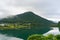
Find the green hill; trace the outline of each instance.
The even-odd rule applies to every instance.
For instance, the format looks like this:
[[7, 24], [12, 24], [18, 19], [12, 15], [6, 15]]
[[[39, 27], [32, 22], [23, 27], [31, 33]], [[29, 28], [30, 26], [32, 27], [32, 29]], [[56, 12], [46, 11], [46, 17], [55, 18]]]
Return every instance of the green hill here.
[[52, 22], [41, 17], [37, 15], [32, 12], [26, 12], [22, 14], [21, 14], [11, 17], [5, 18], [1, 20], [0, 19], [0, 23], [28, 23], [37, 24], [41, 24], [47, 26], [48, 24], [48, 26], [53, 23], [54, 22]]
[[[26, 40], [27, 37], [32, 34], [42, 34], [50, 30], [50, 28], [51, 24], [55, 24], [54, 23], [48, 20], [37, 15], [32, 12], [24, 12], [26, 13], [19, 14], [15, 16], [2, 19], [1, 21], [0, 19], [0, 23], [1, 23], [5, 24], [3, 23], [10, 24], [17, 24], [21, 25], [19, 24], [25, 25], [23, 24], [27, 25], [25, 24], [30, 24], [30, 26], [28, 26], [29, 28], [16, 29], [10, 29], [0, 30], [0, 33], [7, 34], [11, 36], [11, 35], [15, 37], [19, 37], [25, 39]], [[19, 26], [18, 25], [18, 27], [19, 27]]]

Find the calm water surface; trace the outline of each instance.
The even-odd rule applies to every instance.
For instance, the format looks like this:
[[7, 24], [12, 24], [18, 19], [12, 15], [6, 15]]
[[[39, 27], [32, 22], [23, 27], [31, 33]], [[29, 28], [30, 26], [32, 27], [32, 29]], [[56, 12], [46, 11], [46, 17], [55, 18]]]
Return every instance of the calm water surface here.
[[59, 28], [57, 27], [52, 27], [51, 30], [46, 33], [42, 34], [45, 35], [51, 34], [55, 35], [60, 34]]

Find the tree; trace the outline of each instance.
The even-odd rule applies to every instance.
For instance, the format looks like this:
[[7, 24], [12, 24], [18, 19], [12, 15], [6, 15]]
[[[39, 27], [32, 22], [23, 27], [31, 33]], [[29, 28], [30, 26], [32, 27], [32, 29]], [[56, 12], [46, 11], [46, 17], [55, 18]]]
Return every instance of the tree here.
[[45, 36], [45, 40], [57, 40], [55, 36], [51, 34], [47, 35], [49, 36]]
[[27, 40], [44, 40], [44, 36], [39, 34], [36, 34], [29, 36]]
[[27, 40], [57, 40], [57, 38], [55, 37], [59, 37], [60, 38], [59, 36], [56, 36], [52, 35], [52, 34], [45, 36], [39, 34], [36, 34], [29, 36]]
[[60, 35], [57, 35], [55, 36], [57, 40], [60, 40]]
[[59, 27], [59, 31], [60, 29], [60, 23], [59, 21], [57, 26]]

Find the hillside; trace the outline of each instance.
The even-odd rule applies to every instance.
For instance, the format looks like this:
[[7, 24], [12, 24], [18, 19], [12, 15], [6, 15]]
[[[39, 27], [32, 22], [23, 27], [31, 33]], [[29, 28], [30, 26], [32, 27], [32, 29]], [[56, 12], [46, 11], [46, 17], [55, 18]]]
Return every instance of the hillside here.
[[[0, 30], [0, 33], [11, 35], [15, 37], [19, 37], [25, 39], [26, 40], [27, 37], [32, 34], [41, 34], [46, 32], [50, 30], [50, 28], [51, 24], [55, 24], [54, 23], [48, 20], [37, 15], [32, 12], [24, 12], [26, 13], [19, 14], [13, 17], [3, 18], [5, 19], [0, 20], [0, 24], [1, 23], [5, 24], [3, 23], [10, 24], [16, 24], [21, 25], [21, 24], [23, 25], [26, 24], [24, 25], [29, 24], [31, 25], [27, 27], [30, 27], [26, 29], [25, 28], [19, 29], [10, 29]], [[18, 27], [18, 26], [17, 25], [17, 27]]]
[[38, 24], [36, 23], [41, 24], [49, 25], [53, 23], [53, 22], [50, 21], [37, 15], [32, 12], [26, 12], [22, 14], [21, 14], [11, 17], [5, 18], [1, 20], [0, 19], [0, 23], [35, 23]]

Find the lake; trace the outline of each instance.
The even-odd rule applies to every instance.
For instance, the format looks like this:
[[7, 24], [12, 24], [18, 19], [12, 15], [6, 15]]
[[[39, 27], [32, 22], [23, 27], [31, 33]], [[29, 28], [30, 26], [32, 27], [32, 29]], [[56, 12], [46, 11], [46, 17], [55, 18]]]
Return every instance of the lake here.
[[[24, 39], [13, 37], [7, 36], [6, 34], [0, 34], [0, 40], [22, 40]], [[53, 34], [55, 35], [60, 34], [59, 29], [58, 27], [52, 27], [51, 30], [46, 33], [42, 34], [44, 35]]]
[[24, 40], [19, 38], [14, 37], [10, 37], [6, 35], [2, 34], [0, 34], [0, 40]]

